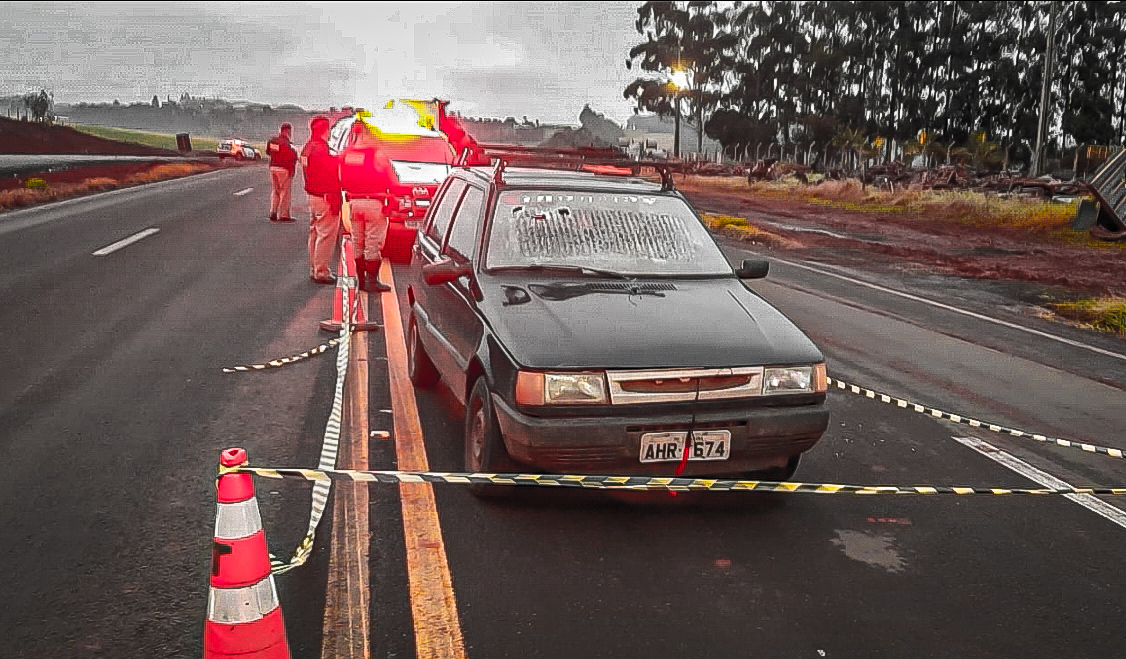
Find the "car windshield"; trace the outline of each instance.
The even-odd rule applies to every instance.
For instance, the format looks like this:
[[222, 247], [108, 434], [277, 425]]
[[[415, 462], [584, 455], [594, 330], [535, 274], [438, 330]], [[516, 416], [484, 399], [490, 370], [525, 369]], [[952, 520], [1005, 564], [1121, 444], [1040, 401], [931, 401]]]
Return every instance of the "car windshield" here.
[[727, 260], [687, 204], [677, 197], [638, 194], [511, 190], [500, 193], [493, 217], [485, 262], [486, 268], [507, 268], [545, 264], [591, 267], [631, 275], [718, 275], [731, 273]]
[[448, 142], [444, 138], [423, 136], [382, 134], [378, 138], [372, 137], [366, 137], [361, 141], [365, 145], [370, 144], [378, 149], [382, 157], [395, 161], [450, 164], [454, 163], [454, 154]]

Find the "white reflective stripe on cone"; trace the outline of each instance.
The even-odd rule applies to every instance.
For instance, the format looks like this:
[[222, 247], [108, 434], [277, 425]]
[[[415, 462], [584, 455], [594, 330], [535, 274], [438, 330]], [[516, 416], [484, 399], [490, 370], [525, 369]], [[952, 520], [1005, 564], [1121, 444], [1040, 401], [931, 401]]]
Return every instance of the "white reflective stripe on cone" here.
[[242, 624], [256, 622], [280, 606], [272, 575], [252, 586], [232, 589], [210, 588], [208, 603], [208, 620], [215, 623], [230, 624]]
[[262, 523], [257, 500], [253, 498], [237, 503], [218, 503], [214, 535], [215, 539], [234, 540], [250, 537], [262, 530]]

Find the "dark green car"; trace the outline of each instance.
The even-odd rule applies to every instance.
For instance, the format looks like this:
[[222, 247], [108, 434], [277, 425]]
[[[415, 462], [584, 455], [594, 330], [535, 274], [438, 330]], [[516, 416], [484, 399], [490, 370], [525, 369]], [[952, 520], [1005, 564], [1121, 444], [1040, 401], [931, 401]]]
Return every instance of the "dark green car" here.
[[465, 406], [465, 470], [475, 472], [534, 471], [583, 474], [737, 476], [784, 481], [793, 475], [802, 453], [813, 447], [828, 427], [824, 355], [798, 327], [744, 284], [746, 280], [766, 276], [768, 263], [750, 258], [733, 269], [693, 209], [671, 185], [585, 171], [500, 167], [455, 169], [441, 189], [413, 250], [407, 293], [410, 309], [408, 352], [412, 381], [424, 388], [442, 379]]

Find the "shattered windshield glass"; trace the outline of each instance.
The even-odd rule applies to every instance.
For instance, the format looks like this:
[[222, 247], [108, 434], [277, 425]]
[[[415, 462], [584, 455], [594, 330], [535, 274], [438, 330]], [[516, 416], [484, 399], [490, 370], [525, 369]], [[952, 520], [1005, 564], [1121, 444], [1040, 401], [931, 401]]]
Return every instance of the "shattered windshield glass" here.
[[493, 217], [485, 264], [487, 268], [515, 267], [546, 263], [593, 267], [628, 274], [664, 274], [698, 275], [730, 274], [731, 270], [724, 256], [685, 202], [674, 197], [609, 193], [509, 190], [500, 194]]

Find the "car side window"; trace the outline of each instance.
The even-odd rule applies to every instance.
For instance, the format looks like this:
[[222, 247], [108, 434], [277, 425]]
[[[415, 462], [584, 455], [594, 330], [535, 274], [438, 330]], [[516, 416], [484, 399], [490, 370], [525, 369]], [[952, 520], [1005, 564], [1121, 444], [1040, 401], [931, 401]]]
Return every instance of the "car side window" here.
[[337, 155], [344, 149], [352, 124], [357, 120], [353, 117], [340, 119], [332, 128], [328, 140], [330, 151], [333, 155]]
[[471, 186], [466, 193], [458, 210], [449, 234], [445, 251], [456, 254], [467, 260], [472, 257], [476, 232], [481, 219], [484, 201], [484, 191]]
[[438, 199], [435, 207], [430, 215], [430, 219], [424, 234], [440, 245], [444, 238], [462, 193], [467, 186], [466, 182], [460, 179], [453, 179], [444, 192]]

